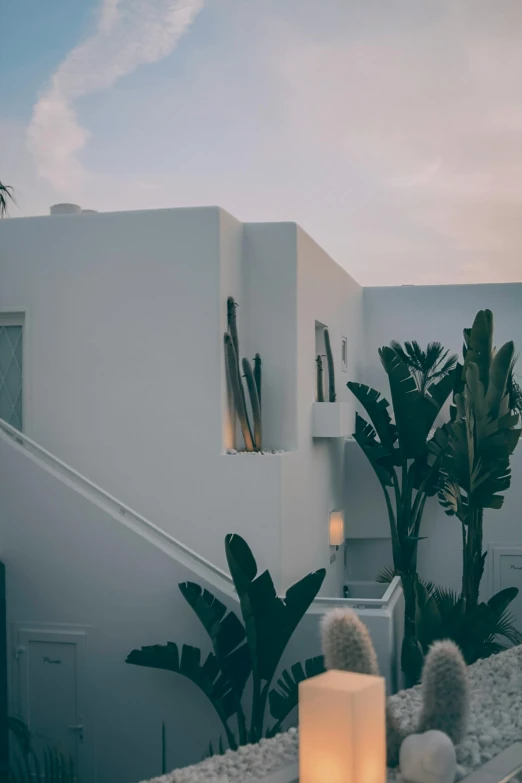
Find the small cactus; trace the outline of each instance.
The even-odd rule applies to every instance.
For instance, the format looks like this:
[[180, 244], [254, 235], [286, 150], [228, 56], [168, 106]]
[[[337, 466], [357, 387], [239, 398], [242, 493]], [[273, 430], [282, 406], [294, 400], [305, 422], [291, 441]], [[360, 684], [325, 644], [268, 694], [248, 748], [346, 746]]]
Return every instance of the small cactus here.
[[336, 398], [335, 383], [335, 374], [333, 357], [328, 329], [324, 328], [324, 338], [327, 362], [328, 370], [329, 399], [329, 402], [335, 402]]
[[326, 668], [363, 674], [378, 676], [379, 672], [376, 654], [367, 628], [353, 611], [339, 608], [326, 613], [322, 619], [321, 624], [322, 645]]
[[225, 357], [230, 390], [235, 409], [240, 423], [246, 450], [251, 451], [262, 451], [261, 404], [261, 356], [257, 353], [254, 360], [254, 371], [247, 359], [243, 359], [242, 365], [251, 404], [253, 428], [250, 423], [246, 402], [244, 386], [240, 370], [238, 333], [237, 328], [236, 309], [237, 305], [233, 297], [227, 297], [227, 314], [228, 332], [224, 334]]
[[317, 402], [324, 402], [324, 391], [323, 368], [322, 358], [319, 354], [316, 359], [317, 369]]
[[422, 686], [423, 704], [419, 720], [418, 732], [422, 733], [431, 730], [438, 730], [447, 734], [455, 745], [459, 744], [465, 736], [469, 711], [469, 693], [465, 661], [459, 649], [451, 640], [434, 642], [425, 660], [422, 677]]

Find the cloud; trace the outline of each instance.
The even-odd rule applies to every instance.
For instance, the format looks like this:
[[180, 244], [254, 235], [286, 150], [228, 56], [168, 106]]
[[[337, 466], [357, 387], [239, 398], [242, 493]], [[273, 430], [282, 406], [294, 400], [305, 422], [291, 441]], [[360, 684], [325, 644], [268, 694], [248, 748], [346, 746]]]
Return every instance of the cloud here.
[[157, 62], [170, 54], [203, 6], [203, 0], [103, 0], [100, 8], [96, 32], [72, 50], [54, 73], [47, 88], [41, 95], [33, 110], [32, 118], [27, 133], [27, 141], [40, 175], [49, 181], [55, 188], [67, 192], [83, 184], [87, 174], [78, 157], [89, 138], [89, 132], [79, 123], [74, 108], [75, 101], [82, 96], [109, 89], [121, 78], [131, 73], [140, 65]]

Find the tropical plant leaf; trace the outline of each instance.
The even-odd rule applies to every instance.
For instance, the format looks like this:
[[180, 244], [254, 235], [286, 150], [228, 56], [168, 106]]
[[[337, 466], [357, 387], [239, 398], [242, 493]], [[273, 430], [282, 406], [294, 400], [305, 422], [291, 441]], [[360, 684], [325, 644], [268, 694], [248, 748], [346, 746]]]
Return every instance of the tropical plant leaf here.
[[378, 479], [383, 487], [392, 485], [393, 467], [393, 454], [377, 440], [375, 431], [372, 426], [356, 412], [356, 419], [355, 430], [353, 437], [365, 454], [376, 474]]
[[240, 601], [254, 675], [270, 683], [284, 650], [294, 631], [318, 592], [325, 577], [325, 570], [321, 569], [306, 576], [287, 590], [284, 600], [278, 597], [270, 574], [266, 571], [257, 576], [257, 566], [249, 547], [240, 535], [226, 535], [225, 544], [227, 560]]
[[215, 655], [222, 671], [228, 680], [238, 699], [240, 699], [251, 671], [251, 664], [245, 629], [235, 613], [231, 611], [227, 613], [227, 608], [211, 593], [192, 582], [185, 582], [178, 585], [181, 593], [194, 611], [211, 639]]
[[363, 384], [348, 381], [347, 386], [364, 408], [368, 415], [382, 447], [390, 454], [397, 437], [397, 433], [395, 425], [392, 422], [388, 411], [389, 403], [379, 392]]
[[390, 584], [394, 578], [397, 574], [396, 569], [392, 566], [387, 566], [380, 571], [376, 578], [376, 582], [384, 584]]
[[401, 361], [407, 365], [412, 372], [418, 389], [421, 394], [425, 395], [434, 381], [448, 375], [455, 369], [458, 360], [456, 355], [449, 355], [449, 351], [444, 349], [440, 342], [430, 342], [424, 352], [417, 341], [405, 342], [404, 347], [397, 341], [392, 341], [389, 346], [397, 354]]
[[[417, 457], [425, 449], [426, 440], [436, 415], [435, 407], [424, 397], [419, 392], [414, 378], [408, 366], [401, 360], [393, 349], [386, 346], [378, 350], [381, 362], [388, 376], [399, 444], [403, 460]], [[434, 415], [430, 416], [429, 423], [426, 415], [428, 411]]]
[[[184, 644], [179, 656], [178, 647], [175, 643], [169, 642], [165, 645], [144, 646], [139, 650], [133, 650], [126, 659], [126, 663], [170, 671], [185, 677], [195, 684], [207, 697], [212, 704], [226, 729], [230, 731], [226, 720], [236, 713], [237, 700], [228, 680], [221, 671], [218, 660], [214, 654], [210, 653], [203, 664], [201, 664], [201, 649]], [[227, 737], [230, 743], [230, 737], [227, 732]]]
[[[323, 656], [318, 656], [305, 660], [304, 667], [300, 662], [293, 665], [290, 670], [285, 669], [278, 680], [276, 686], [269, 692], [269, 700], [270, 712], [273, 718], [277, 721], [276, 726], [278, 731], [282, 723], [297, 705], [298, 701], [298, 687], [300, 682], [323, 673], [325, 669]], [[274, 731], [274, 726], [271, 731], [271, 737]]]

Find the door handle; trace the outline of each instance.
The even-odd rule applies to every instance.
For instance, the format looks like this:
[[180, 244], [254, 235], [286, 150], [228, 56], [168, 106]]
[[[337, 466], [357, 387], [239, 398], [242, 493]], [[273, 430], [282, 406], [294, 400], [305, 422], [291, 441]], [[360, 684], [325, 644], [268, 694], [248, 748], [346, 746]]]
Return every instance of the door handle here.
[[83, 732], [84, 728], [83, 724], [79, 724], [77, 725], [73, 725], [68, 727], [70, 730], [79, 732], [78, 733], [79, 741], [83, 743]]

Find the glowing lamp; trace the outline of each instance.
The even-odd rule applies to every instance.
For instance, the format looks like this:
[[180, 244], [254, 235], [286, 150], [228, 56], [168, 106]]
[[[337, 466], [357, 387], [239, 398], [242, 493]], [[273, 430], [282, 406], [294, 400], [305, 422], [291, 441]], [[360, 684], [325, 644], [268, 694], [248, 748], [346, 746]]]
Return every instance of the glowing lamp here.
[[335, 510], [330, 513], [329, 524], [329, 540], [331, 546], [341, 546], [344, 542], [344, 515], [343, 511]]
[[386, 783], [385, 683], [384, 678], [332, 670], [299, 683], [299, 783]]

